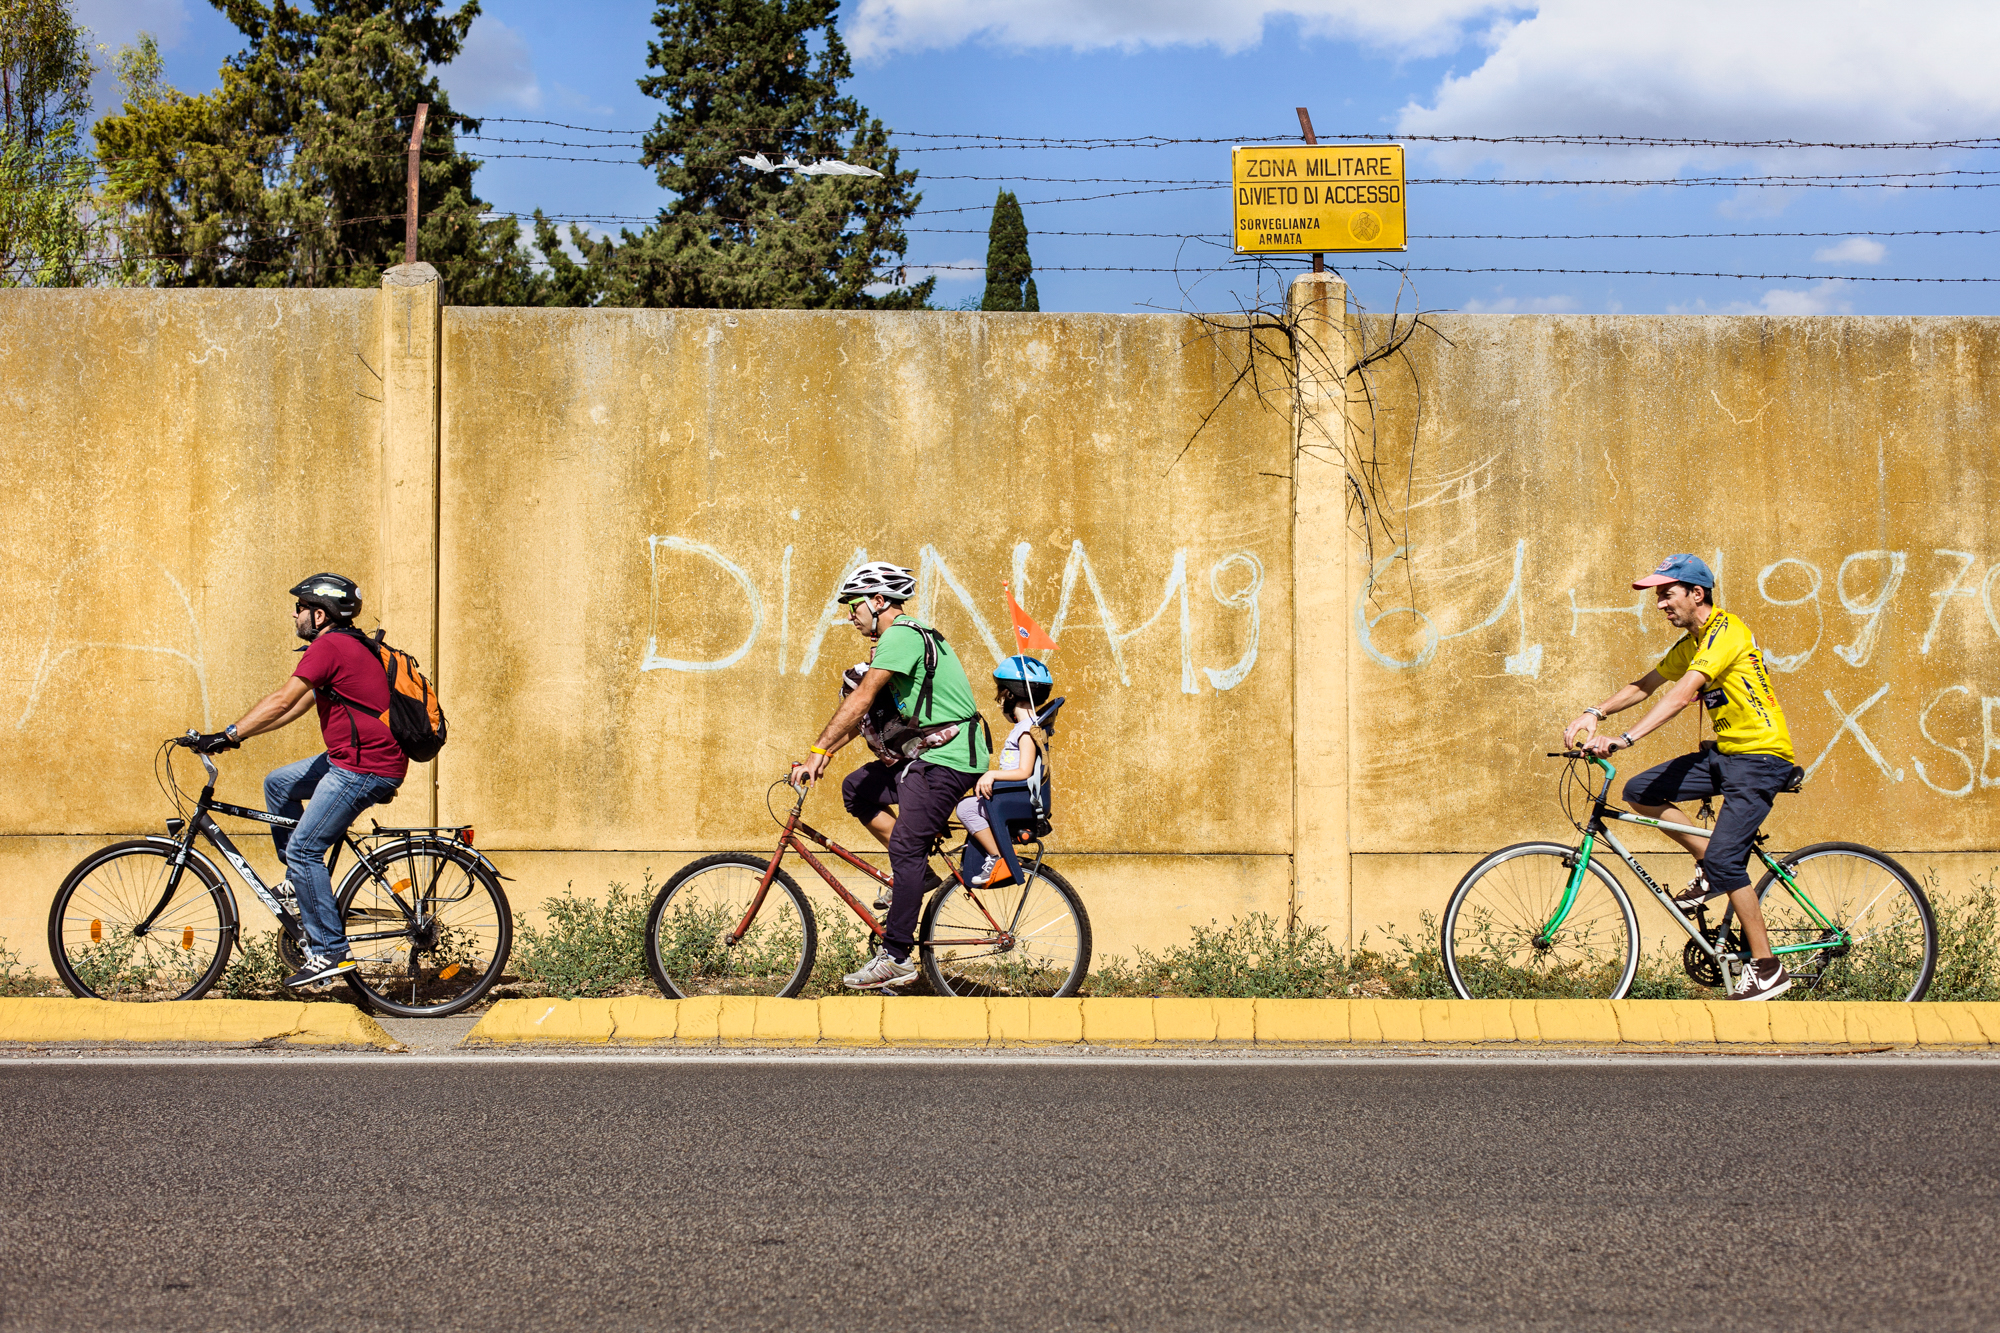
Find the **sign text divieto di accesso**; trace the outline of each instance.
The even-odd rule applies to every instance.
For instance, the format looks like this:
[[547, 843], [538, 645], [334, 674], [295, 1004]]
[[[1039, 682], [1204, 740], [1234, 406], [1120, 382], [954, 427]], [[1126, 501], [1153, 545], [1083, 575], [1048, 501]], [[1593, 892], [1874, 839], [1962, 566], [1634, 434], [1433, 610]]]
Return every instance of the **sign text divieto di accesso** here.
[[1276, 253], [1403, 250], [1406, 246], [1404, 149], [1398, 144], [1325, 144], [1321, 145], [1247, 145], [1232, 149], [1233, 235], [1237, 253]]

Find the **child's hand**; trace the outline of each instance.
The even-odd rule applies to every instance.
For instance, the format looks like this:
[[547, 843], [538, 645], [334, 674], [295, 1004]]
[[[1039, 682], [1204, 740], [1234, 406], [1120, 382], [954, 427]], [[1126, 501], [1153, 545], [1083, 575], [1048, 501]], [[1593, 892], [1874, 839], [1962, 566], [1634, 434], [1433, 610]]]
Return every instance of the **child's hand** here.
[[989, 772], [979, 777], [975, 785], [975, 794], [981, 799], [990, 799], [996, 778], [993, 773]]

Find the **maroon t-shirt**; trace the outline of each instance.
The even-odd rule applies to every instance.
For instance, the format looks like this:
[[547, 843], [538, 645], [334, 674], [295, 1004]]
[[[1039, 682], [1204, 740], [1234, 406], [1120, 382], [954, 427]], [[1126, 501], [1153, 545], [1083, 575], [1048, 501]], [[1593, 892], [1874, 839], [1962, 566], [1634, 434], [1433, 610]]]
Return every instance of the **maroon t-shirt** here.
[[[406, 774], [409, 762], [381, 717], [390, 707], [390, 687], [379, 657], [350, 634], [323, 631], [306, 649], [293, 675], [314, 687], [320, 724], [330, 762], [349, 771], [378, 775], [400, 781]], [[354, 708], [341, 700], [354, 700], [363, 707]]]

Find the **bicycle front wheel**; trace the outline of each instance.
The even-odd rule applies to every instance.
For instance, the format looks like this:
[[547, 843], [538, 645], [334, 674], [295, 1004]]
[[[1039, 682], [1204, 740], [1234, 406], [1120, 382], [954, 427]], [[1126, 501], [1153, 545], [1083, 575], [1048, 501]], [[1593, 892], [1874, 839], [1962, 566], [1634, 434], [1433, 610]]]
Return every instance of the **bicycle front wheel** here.
[[1794, 980], [1789, 995], [1800, 999], [1914, 1001], [1923, 998], [1932, 979], [1938, 952], [1938, 933], [1929, 901], [1910, 873], [1885, 854], [1855, 843], [1829, 842], [1801, 848], [1779, 861], [1799, 887], [1795, 894], [1769, 871], [1756, 886], [1773, 949], [1836, 939], [1835, 926], [1849, 935], [1847, 945], [1779, 954]]
[[996, 887], [972, 888], [954, 879], [927, 903], [918, 939], [922, 967], [939, 995], [1003, 997], [1066, 997], [1076, 994], [1087, 974], [1092, 945], [1091, 927], [1084, 906], [1070, 883], [1045, 864], [1028, 870], [1026, 882], [1010, 881]]
[[1451, 895], [1442, 923], [1441, 949], [1451, 986], [1459, 998], [1621, 998], [1628, 992], [1636, 972], [1639, 952], [1637, 921], [1631, 904], [1615, 875], [1593, 857], [1580, 881], [1575, 899], [1559, 924], [1550, 928], [1567, 890], [1575, 855], [1574, 848], [1554, 843], [1523, 843], [1491, 853], [1464, 876]]
[[381, 845], [349, 871], [336, 897], [357, 969], [347, 976], [347, 987], [368, 1007], [399, 1017], [440, 1017], [458, 1013], [476, 1003], [499, 979], [511, 951], [512, 919], [507, 900], [496, 878], [476, 853], [450, 840], [407, 838]]
[[[169, 901], [155, 913], [172, 879], [176, 843], [147, 839], [114, 844], [89, 855], [64, 879], [51, 907], [48, 936], [51, 959], [62, 982], [75, 996], [118, 1001], [166, 1001], [200, 999], [223, 974], [234, 939], [235, 910], [217, 871], [199, 854], [190, 855]], [[136, 932], [151, 917], [144, 934]]]
[[750, 917], [769, 859], [747, 853], [720, 853], [694, 861], [671, 877], [656, 896], [648, 917], [644, 943], [647, 965], [657, 985], [670, 999], [718, 995], [789, 997], [797, 995], [811, 974], [817, 941], [816, 920], [801, 887], [781, 867], [775, 871], [754, 917]]

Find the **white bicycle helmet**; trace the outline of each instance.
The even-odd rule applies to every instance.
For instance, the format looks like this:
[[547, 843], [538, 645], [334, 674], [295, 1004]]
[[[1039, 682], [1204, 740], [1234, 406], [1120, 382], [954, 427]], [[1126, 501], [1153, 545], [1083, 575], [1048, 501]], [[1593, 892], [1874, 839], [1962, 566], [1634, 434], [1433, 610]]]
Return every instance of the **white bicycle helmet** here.
[[851, 573], [839, 588], [836, 599], [840, 604], [847, 604], [864, 597], [880, 595], [895, 603], [905, 603], [915, 596], [917, 588], [915, 576], [911, 570], [885, 562], [876, 561], [863, 564]]

